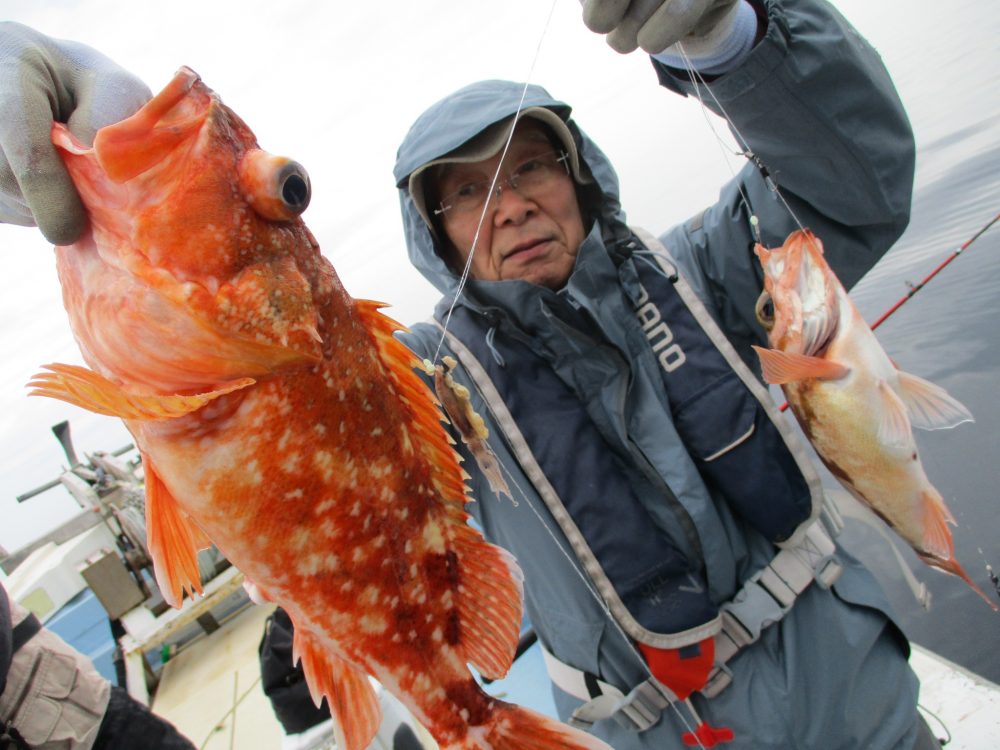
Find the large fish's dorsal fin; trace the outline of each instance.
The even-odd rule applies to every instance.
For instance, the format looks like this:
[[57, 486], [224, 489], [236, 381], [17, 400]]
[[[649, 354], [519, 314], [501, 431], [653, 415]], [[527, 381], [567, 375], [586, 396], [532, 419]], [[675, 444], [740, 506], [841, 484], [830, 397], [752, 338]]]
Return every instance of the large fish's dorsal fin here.
[[835, 380], [844, 377], [850, 372], [850, 368], [837, 362], [823, 358], [771, 349], [753, 345], [761, 361], [763, 378], [767, 383], [779, 385], [809, 379]]
[[202, 589], [197, 558], [198, 547], [206, 541], [205, 535], [180, 508], [176, 500], [165, 485], [148, 455], [141, 453], [145, 482], [146, 508], [148, 543], [157, 582], [165, 601], [173, 607], [181, 607], [184, 591], [202, 593]]
[[369, 746], [376, 733], [381, 722], [381, 710], [378, 698], [365, 672], [335, 654], [305, 626], [293, 618], [293, 660], [301, 662], [311, 696], [317, 707], [325, 696], [333, 718], [336, 747], [345, 750], [362, 750]]
[[218, 397], [255, 384], [254, 378], [243, 378], [229, 382], [214, 390], [199, 394], [188, 395], [174, 394], [141, 394], [131, 393], [109, 379], [84, 367], [56, 363], [43, 366], [48, 372], [37, 373], [27, 385], [32, 389], [28, 395], [52, 397], [97, 413], [129, 420], [152, 420], [177, 418], [197, 410]]
[[441, 496], [452, 502], [452, 508], [462, 514], [464, 520], [466, 496], [465, 475], [459, 464], [459, 457], [452, 447], [448, 434], [441, 426], [444, 416], [427, 384], [415, 373], [414, 368], [421, 367], [420, 361], [413, 352], [395, 338], [394, 332], [406, 330], [404, 326], [378, 311], [385, 304], [367, 300], [355, 300], [356, 308], [360, 319], [374, 340], [381, 360], [397, 388], [400, 400], [413, 411], [412, 425], [416, 433], [411, 441], [413, 449], [424, 451], [434, 472], [434, 480]]
[[898, 394], [907, 408], [912, 426], [927, 430], [948, 429], [965, 422], [973, 422], [974, 418], [967, 408], [939, 386], [912, 374], [898, 371], [899, 385]]
[[420, 364], [415, 355], [394, 337], [393, 333], [404, 328], [378, 311], [379, 303], [357, 299], [357, 312], [376, 341], [381, 359], [397, 384], [400, 398], [413, 409], [416, 434], [414, 449], [423, 451], [435, 473], [434, 479], [440, 495], [446, 502], [443, 509], [454, 523], [441, 526], [461, 570], [461, 587], [455, 590], [459, 629], [455, 632], [444, 635], [483, 676], [494, 680], [504, 676], [511, 664], [518, 640], [521, 617], [523, 575], [512, 555], [497, 546], [485, 542], [479, 532], [467, 524], [465, 474], [460, 467], [458, 455], [450, 445], [448, 434], [440, 425], [444, 418], [429, 388], [412, 369]]

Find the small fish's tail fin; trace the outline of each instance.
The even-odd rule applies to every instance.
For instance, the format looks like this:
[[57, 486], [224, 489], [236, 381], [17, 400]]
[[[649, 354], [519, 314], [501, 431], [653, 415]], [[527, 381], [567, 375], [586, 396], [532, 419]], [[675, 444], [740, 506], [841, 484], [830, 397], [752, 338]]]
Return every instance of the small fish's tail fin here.
[[959, 577], [970, 587], [995, 611], [1000, 611], [1000, 606], [987, 596], [987, 595], [969, 576], [961, 565], [954, 559], [947, 559], [921, 554], [921, 559], [929, 565]]
[[955, 521], [940, 495], [935, 491], [925, 492], [921, 495], [924, 505], [924, 524], [925, 532], [923, 542], [924, 550], [916, 550], [921, 559], [929, 565], [961, 578], [995, 611], [1000, 610], [997, 603], [990, 599], [985, 593], [971, 578], [955, 558], [952, 535], [946, 524], [950, 523], [954, 525]]
[[609, 745], [595, 737], [558, 721], [519, 706], [497, 701], [487, 723], [480, 726], [470, 728], [470, 732], [462, 742], [442, 746], [440, 750], [613, 750]]

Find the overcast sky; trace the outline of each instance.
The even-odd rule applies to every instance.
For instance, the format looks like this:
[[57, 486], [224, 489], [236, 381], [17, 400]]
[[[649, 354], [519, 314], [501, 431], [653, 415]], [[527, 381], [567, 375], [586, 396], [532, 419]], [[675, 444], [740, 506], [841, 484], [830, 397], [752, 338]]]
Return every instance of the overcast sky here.
[[[23, 22], [53, 36], [74, 39], [97, 47], [159, 91], [181, 64], [190, 66], [252, 127], [263, 149], [297, 158], [310, 172], [314, 193], [304, 217], [352, 295], [386, 301], [393, 316], [407, 323], [426, 318], [437, 295], [406, 261], [391, 170], [398, 145], [413, 119], [428, 105], [466, 83], [483, 78], [530, 79], [573, 106], [576, 119], [616, 164], [623, 184], [623, 202], [631, 222], [658, 232], [708, 206], [732, 171], [697, 103], [659, 89], [647, 57], [617, 55], [582, 25], [578, 0], [385, 0], [370, 2], [184, 0], [150, 3], [137, 0], [0, 0], [0, 18]], [[81, 362], [61, 304], [52, 251], [36, 230], [0, 225], [0, 249], [7, 283], [0, 304], [0, 543], [12, 551], [78, 510], [61, 488], [18, 506], [13, 497], [57, 476], [65, 460], [48, 428], [69, 418], [79, 451], [112, 450], [130, 440], [118, 420], [96, 416], [52, 400], [27, 398], [24, 384], [43, 362]], [[882, 53], [913, 116], [919, 139], [934, 137], [941, 122], [961, 120], [976, 102], [950, 102], [947, 108], [938, 106], [934, 58], [959, 55], [965, 43], [996, 44], [995, 4], [987, 0], [942, 5], [936, 2], [847, 0], [836, 4]], [[963, 14], [947, 15], [943, 8], [964, 8]]]

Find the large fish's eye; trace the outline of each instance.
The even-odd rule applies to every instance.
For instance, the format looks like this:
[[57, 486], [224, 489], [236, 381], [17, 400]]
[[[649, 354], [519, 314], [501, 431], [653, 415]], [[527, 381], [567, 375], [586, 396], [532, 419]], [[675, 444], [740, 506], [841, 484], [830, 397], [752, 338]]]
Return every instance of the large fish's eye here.
[[767, 291], [763, 291], [758, 298], [755, 308], [755, 314], [758, 321], [768, 332], [774, 327], [774, 318], [775, 310], [773, 301], [770, 295]]
[[300, 215], [308, 206], [311, 196], [311, 186], [307, 172], [300, 164], [285, 157], [274, 156], [258, 149], [246, 152], [241, 161], [239, 169], [239, 181], [242, 194], [258, 214], [271, 220], [288, 221]]

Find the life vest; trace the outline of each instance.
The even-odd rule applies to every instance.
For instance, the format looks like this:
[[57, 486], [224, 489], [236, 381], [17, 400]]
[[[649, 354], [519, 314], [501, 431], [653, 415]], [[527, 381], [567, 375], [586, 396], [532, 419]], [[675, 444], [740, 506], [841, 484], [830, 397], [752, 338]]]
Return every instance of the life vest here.
[[[679, 528], [691, 527], [691, 520], [668, 486], [637, 450], [632, 452], [593, 416], [581, 387], [558, 375], [548, 359], [530, 349], [530, 342], [500, 324], [478, 312], [458, 306], [448, 322], [448, 342], [493, 413], [504, 436], [618, 624], [638, 644], [679, 651], [725, 633], [733, 608], [712, 602], [704, 577], [704, 561], [692, 556], [692, 548], [659, 531], [636, 496], [637, 488], [655, 489], [674, 510]], [[776, 546], [817, 548], [803, 574], [795, 573], [797, 591], [780, 595], [787, 606], [820, 569], [826, 585], [836, 576], [836, 567], [829, 565], [834, 545], [815, 522], [822, 507], [822, 490], [815, 469], [765, 389], [742, 361], [660, 245], [647, 236], [654, 257], [630, 262], [633, 314], [658, 365], [664, 404], [705, 485], [724, 496], [733, 510]], [[759, 635], [760, 622], [737, 629], [757, 631], [750, 639], [738, 634], [739, 646], [723, 645], [723, 661]], [[746, 619], [780, 619], [774, 608], [761, 608]], [[737, 435], [728, 444], [718, 445], [718, 434]], [[636, 240], [629, 251], [643, 251], [642, 244]]]

